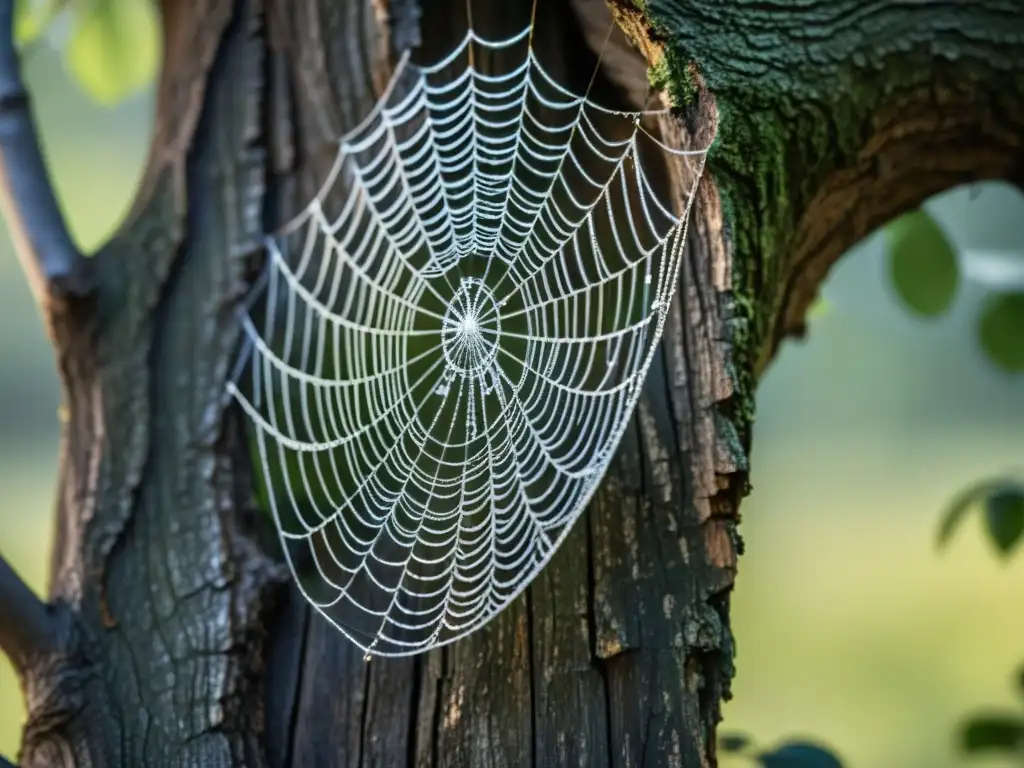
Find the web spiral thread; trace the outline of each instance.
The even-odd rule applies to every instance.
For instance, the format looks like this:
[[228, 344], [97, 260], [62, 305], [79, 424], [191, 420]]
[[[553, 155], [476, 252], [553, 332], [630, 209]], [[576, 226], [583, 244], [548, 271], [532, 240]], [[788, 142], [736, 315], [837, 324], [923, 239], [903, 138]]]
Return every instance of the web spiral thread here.
[[[372, 655], [408, 655], [450, 642], [484, 625], [520, 593], [549, 559], [591, 498], [626, 428], [659, 339], [678, 276], [689, 204], [706, 154], [664, 147], [643, 125], [652, 114], [607, 109], [558, 85], [525, 44], [529, 29], [510, 39], [489, 42], [470, 32], [447, 58], [426, 68], [401, 60], [388, 91], [362, 124], [339, 141], [337, 161], [321, 192], [294, 222], [266, 242], [268, 261], [259, 289], [260, 309], [247, 308], [242, 320], [247, 346], [242, 374], [228, 387], [253, 424], [260, 479], [294, 576], [306, 598], [343, 633]], [[672, 202], [644, 170], [644, 153], [665, 157], [682, 169], [686, 188]], [[461, 64], [472, 45], [520, 60], [498, 75]]]

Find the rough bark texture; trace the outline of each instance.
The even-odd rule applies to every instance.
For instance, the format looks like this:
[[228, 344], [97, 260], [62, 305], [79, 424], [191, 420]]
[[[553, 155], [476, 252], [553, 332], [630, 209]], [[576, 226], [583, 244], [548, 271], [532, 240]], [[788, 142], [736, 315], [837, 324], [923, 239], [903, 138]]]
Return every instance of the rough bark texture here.
[[[807, 305], [833, 260], [870, 229], [942, 188], [978, 178], [1024, 179], [1024, 20], [1015, 0], [929, 3], [833, 0], [788, 5], [739, 0], [616, 0], [617, 18], [677, 101], [682, 139], [699, 144], [719, 120], [719, 135], [694, 208], [683, 275], [666, 335], [630, 431], [590, 509], [553, 561], [524, 596], [480, 633], [421, 658], [369, 662], [299, 601], [272, 556], [263, 553], [238, 416], [222, 395], [240, 335], [234, 307], [259, 261], [260, 236], [307, 199], [333, 158], [331, 140], [363, 116], [387, 81], [394, 51], [417, 41], [440, 49], [466, 26], [461, 6], [423, 0], [162, 0], [166, 46], [153, 151], [132, 217], [95, 259], [98, 289], [51, 310], [50, 318], [67, 408], [51, 592], [64, 621], [59, 653], [41, 654], [23, 675], [29, 712], [21, 765], [524, 766], [714, 766], [715, 726], [734, 671], [727, 602], [736, 571], [738, 507], [746, 482], [753, 385], [781, 338], [799, 329]], [[537, 45], [562, 55], [567, 71], [591, 54], [567, 2], [540, 0]], [[530, 7], [482, 0], [474, 5], [475, 21], [483, 25]]]
[[734, 289], [743, 298], [754, 341], [740, 346], [759, 355], [749, 372], [761, 372], [786, 336], [804, 333], [804, 316], [829, 268], [847, 248], [888, 220], [944, 189], [980, 179], [1001, 179], [1024, 184], [1024, 107], [1020, 96], [1024, 82], [1024, 17], [1016, 0], [913, 2], [909, 0], [830, 0], [766, 3], [755, 0], [650, 0], [646, 4], [649, 37], [663, 44], [665, 70], [682, 100], [688, 97], [687, 64], [692, 61], [719, 103], [722, 124], [708, 168], [725, 201], [738, 278]]

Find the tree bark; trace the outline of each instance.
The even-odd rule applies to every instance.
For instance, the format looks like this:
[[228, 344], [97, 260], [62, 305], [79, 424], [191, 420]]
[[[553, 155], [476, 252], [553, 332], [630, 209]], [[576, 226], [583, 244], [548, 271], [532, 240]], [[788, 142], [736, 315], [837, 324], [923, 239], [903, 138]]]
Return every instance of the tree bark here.
[[[397, 52], [417, 43], [443, 52], [466, 28], [462, 7], [427, 0], [162, 0], [165, 49], [152, 151], [133, 212], [114, 238], [91, 260], [94, 284], [47, 306], [67, 406], [51, 585], [52, 639], [20, 667], [28, 710], [20, 765], [473, 766], [715, 766], [715, 728], [735, 670], [728, 606], [740, 551], [738, 502], [746, 494], [754, 384], [783, 338], [801, 331], [804, 313], [833, 261], [871, 229], [944, 188], [986, 177], [1024, 182], [1024, 20], [1012, 0], [920, 4], [893, 0], [826, 0], [789, 6], [744, 0], [613, 0], [616, 20], [670, 90], [679, 117], [665, 127], [696, 147], [718, 134], [691, 216], [684, 266], [665, 336], [629, 432], [585, 516], [529, 591], [483, 630], [423, 657], [371, 662], [301, 602], [264, 539], [266, 523], [256, 510], [240, 415], [223, 394], [241, 338], [235, 310], [259, 264], [263, 237], [312, 195], [334, 158], [333, 139], [364, 116], [386, 84]], [[536, 41], [570, 72], [595, 59], [586, 20], [601, 9], [588, 0], [540, 0]], [[473, 22], [522, 27], [530, 4], [478, 1]]]

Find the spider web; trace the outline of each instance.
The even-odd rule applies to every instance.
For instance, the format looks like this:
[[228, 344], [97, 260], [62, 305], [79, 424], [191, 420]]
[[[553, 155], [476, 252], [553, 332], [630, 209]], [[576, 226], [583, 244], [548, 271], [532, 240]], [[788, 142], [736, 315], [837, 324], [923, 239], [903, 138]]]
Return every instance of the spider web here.
[[[320, 193], [286, 229], [265, 241], [269, 259], [256, 294], [242, 318], [247, 344], [242, 379], [228, 387], [253, 423], [260, 479], [294, 576], [308, 601], [369, 655], [408, 655], [450, 642], [487, 623], [522, 591], [550, 558], [596, 489], [626, 427], [655, 351], [678, 277], [687, 213], [706, 153], [665, 147], [645, 126], [660, 113], [609, 110], [560, 86], [535, 57], [526, 30], [508, 40], [488, 41], [470, 31], [445, 60], [420, 67], [403, 57], [384, 96], [365, 120], [340, 140], [337, 159]], [[645, 152], [677, 164], [686, 186], [670, 204], [642, 167]], [[473, 48], [516, 62], [497, 75], [474, 67]]]

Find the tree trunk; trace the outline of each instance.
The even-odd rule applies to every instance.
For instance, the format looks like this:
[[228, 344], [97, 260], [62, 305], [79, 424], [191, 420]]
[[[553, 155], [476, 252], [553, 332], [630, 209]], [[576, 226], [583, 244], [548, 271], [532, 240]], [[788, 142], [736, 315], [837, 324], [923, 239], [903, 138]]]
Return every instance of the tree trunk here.
[[[20, 664], [29, 717], [20, 759], [22, 765], [369, 766], [715, 766], [715, 730], [735, 667], [728, 609], [740, 549], [738, 504], [745, 492], [754, 384], [783, 337], [800, 332], [805, 312], [833, 261], [870, 230], [941, 189], [980, 178], [1024, 179], [1024, 19], [1013, 0], [919, 4], [882, 0], [829, 0], [787, 7], [748, 0], [614, 0], [615, 18], [675, 98], [680, 139], [696, 147], [719, 131], [693, 210], [679, 290], [632, 425], [588, 511], [528, 592], [484, 629], [450, 646], [410, 659], [364, 661], [362, 654], [301, 601], [264, 538], [266, 523], [255, 507], [240, 415], [223, 394], [241, 339], [236, 309], [261, 258], [262, 238], [311, 197], [334, 157], [333, 139], [364, 116], [386, 85], [396, 53], [422, 40], [426, 51], [443, 51], [467, 28], [463, 7], [425, 0], [162, 0], [165, 50], [153, 147], [133, 212], [116, 236], [91, 261], [95, 283], [86, 290], [52, 290], [43, 297], [64, 386], [66, 412], [51, 589], [53, 638]], [[589, 0], [539, 0], [536, 41], [569, 71], [595, 62], [588, 20], [604, 10]], [[473, 23], [521, 27], [530, 16], [529, 2], [475, 2]]]

